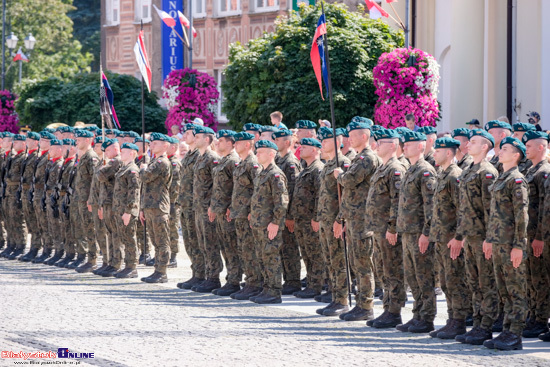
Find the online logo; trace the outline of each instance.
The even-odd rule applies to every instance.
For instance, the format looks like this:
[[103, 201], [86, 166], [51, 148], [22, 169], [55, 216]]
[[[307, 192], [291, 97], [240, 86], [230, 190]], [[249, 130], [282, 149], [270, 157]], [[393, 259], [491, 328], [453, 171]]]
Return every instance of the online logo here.
[[72, 352], [67, 348], [58, 348], [57, 357], [58, 358], [63, 358], [84, 359], [91, 359], [95, 358], [94, 356], [94, 352], [79, 352], [81, 353], [76, 352]]

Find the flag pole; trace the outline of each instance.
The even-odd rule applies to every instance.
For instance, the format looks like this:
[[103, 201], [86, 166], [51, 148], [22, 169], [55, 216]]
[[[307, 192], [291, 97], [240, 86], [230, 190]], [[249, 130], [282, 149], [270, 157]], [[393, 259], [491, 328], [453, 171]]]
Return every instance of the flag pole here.
[[[141, 114], [142, 140], [143, 160], [143, 164], [145, 161], [145, 157], [147, 153], [145, 146], [145, 117], [144, 96], [145, 98], [144, 91], [144, 80], [143, 73], [141, 76]], [[146, 220], [143, 223], [143, 246], [142, 253], [144, 257], [146, 266], [146, 256], [147, 244], [147, 237]], [[143, 20], [141, 20], [141, 31], [143, 31]]]
[[[329, 60], [328, 39], [327, 35], [328, 31], [327, 27], [327, 32], [323, 36], [324, 49], [328, 78], [328, 83], [327, 83], [331, 113], [332, 124], [334, 141], [336, 166], [340, 167], [338, 155], [338, 146], [336, 134], [336, 124], [331, 77], [330, 64]], [[346, 271], [346, 280], [348, 291], [349, 306], [351, 307], [352, 303], [352, 293], [350, 271], [350, 267], [346, 237], [344, 229], [342, 231], [342, 238], [344, 250]], [[337, 187], [338, 189], [338, 200], [341, 204], [341, 187], [338, 183]], [[322, 13], [324, 16], [324, 2], [321, 0]], [[342, 227], [344, 228], [345, 221], [342, 219]]]

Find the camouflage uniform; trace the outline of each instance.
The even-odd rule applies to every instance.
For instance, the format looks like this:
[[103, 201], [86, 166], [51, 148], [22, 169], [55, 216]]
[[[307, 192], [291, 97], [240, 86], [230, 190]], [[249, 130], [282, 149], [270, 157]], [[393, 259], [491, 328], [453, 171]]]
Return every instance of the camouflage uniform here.
[[401, 156], [397, 158], [400, 163], [408, 170], [410, 167], [410, 163], [408, 159], [403, 155], [401, 155]]
[[[294, 235], [284, 226], [282, 233], [283, 243], [281, 250], [281, 255], [283, 270], [283, 278], [285, 282], [285, 286], [301, 288], [300, 273], [301, 268], [299, 248]], [[282, 170], [286, 177], [287, 181], [287, 187], [290, 203], [292, 200], [295, 183], [295, 179], [302, 169], [301, 164], [291, 150], [284, 156], [277, 155], [275, 159], [275, 164]], [[294, 219], [288, 212], [285, 219]]]
[[9, 240], [14, 244], [16, 249], [21, 250], [25, 249], [27, 242], [27, 227], [25, 222], [23, 210], [18, 208], [18, 202], [16, 198], [16, 193], [19, 187], [22, 171], [22, 167], [27, 157], [25, 150], [18, 152], [14, 152], [11, 161], [11, 165], [9, 171], [6, 171], [4, 179], [6, 185], [6, 197], [3, 198], [6, 212], [9, 217], [6, 228]]
[[[0, 202], [0, 249], [4, 247], [4, 245], [11, 244], [11, 242], [8, 244], [7, 238], [6, 227], [6, 214], [4, 211], [3, 205]], [[0, 153], [0, 170], [4, 165], [4, 164], [7, 159], [7, 155], [5, 150], [1, 148]]]
[[153, 158], [146, 169], [141, 169], [140, 176], [142, 183], [141, 209], [144, 213], [145, 219], [148, 224], [153, 244], [155, 248], [155, 270], [162, 274], [166, 274], [166, 269], [169, 259], [169, 226], [170, 198], [169, 191], [172, 179], [171, 175], [170, 162], [165, 155]]
[[[91, 205], [92, 209], [91, 214], [93, 223], [95, 236], [90, 243], [97, 243], [102, 254], [103, 263], [108, 264], [110, 259], [107, 229], [104, 221], [99, 219], [98, 213], [99, 205], [100, 183], [98, 176], [99, 171], [102, 167], [102, 165], [98, 165], [94, 167], [94, 172], [90, 186], [89, 196], [87, 200], [87, 205]], [[93, 252], [94, 258], [89, 255], [89, 259], [97, 261], [97, 254]], [[79, 215], [79, 219], [81, 218], [80, 213], [80, 206], [77, 206]]]
[[195, 163], [199, 156], [198, 148], [186, 154], [182, 161], [181, 172], [181, 178], [180, 197], [178, 200], [181, 206], [181, 224], [184, 246], [191, 262], [192, 276], [200, 279], [205, 279], [205, 261], [203, 251], [199, 242], [195, 220], [195, 209], [193, 203], [193, 172]]
[[[333, 301], [344, 305], [348, 305], [347, 273], [343, 243], [342, 239], [338, 239], [334, 237], [333, 224], [337, 221], [339, 216], [338, 187], [337, 181], [334, 177], [333, 172], [336, 167], [336, 157], [327, 161], [320, 175], [320, 180], [319, 197], [317, 205], [317, 216], [320, 221], [320, 237], [323, 253], [324, 260], [327, 265], [327, 270], [329, 278]], [[338, 151], [338, 158], [340, 166], [346, 172], [350, 164], [350, 160]]]
[[431, 151], [424, 155], [424, 160], [434, 167], [435, 169], [436, 165], [435, 160], [433, 154], [434, 154], [434, 150], [432, 149]]
[[295, 221], [294, 231], [299, 248], [306, 267], [307, 287], [320, 293], [326, 276], [326, 265], [324, 261], [323, 253], [319, 241], [319, 233], [314, 232], [310, 221], [319, 222], [317, 210], [318, 204], [320, 184], [320, 173], [325, 165], [318, 159], [302, 170], [296, 179], [292, 200], [290, 204], [289, 214]]
[[498, 155], [495, 154], [494, 157], [493, 155], [489, 161], [497, 170], [500, 175], [502, 172], [502, 165], [499, 161]]
[[[140, 220], [136, 220], [136, 235], [140, 252], [145, 255], [145, 254], [149, 254], [150, 250], [152, 247], [150, 235], [143, 224], [142, 224]], [[140, 167], [142, 163], [149, 164], [150, 158], [148, 154], [145, 154], [137, 157], [135, 162], [138, 167]], [[141, 192], [142, 195], [142, 189]]]
[[430, 240], [436, 244], [436, 258], [440, 265], [440, 275], [441, 287], [446, 297], [448, 318], [458, 320], [465, 320], [471, 311], [471, 293], [467, 287], [465, 276], [463, 251], [457, 259], [451, 259], [448, 244], [455, 234], [457, 226], [461, 219], [457, 214], [459, 203], [459, 177], [462, 171], [456, 164], [452, 164], [446, 169], [441, 171], [437, 178], [433, 198], [433, 208], [432, 221], [430, 229]]
[[239, 163], [239, 156], [234, 151], [221, 158], [219, 162], [212, 170], [213, 185], [212, 190], [212, 196], [210, 202], [210, 210], [216, 214], [215, 223], [216, 229], [218, 236], [221, 241], [221, 250], [224, 258], [227, 271], [226, 279], [229, 284], [238, 286], [242, 278], [242, 270], [237, 241], [234, 222], [228, 222], [226, 217], [227, 211], [231, 203], [231, 199], [233, 190], [233, 172]]
[[529, 169], [532, 165], [532, 162], [526, 158], [524, 158], [519, 162], [518, 167], [518, 169], [522, 175], [526, 175]]
[[346, 154], [344, 155], [349, 159], [351, 160], [349, 161], [353, 161], [353, 160], [357, 155], [357, 154], [353, 148], [350, 148]]
[[60, 157], [55, 159], [51, 159], [47, 169], [49, 170], [49, 176], [45, 186], [48, 223], [49, 232], [52, 240], [49, 248], [60, 250], [63, 248], [63, 239], [58, 230], [61, 228], [61, 219], [59, 215], [56, 219], [54, 216], [54, 211], [52, 206], [51, 199], [54, 193], [54, 189], [57, 184], [59, 176], [63, 163], [63, 158]]
[[34, 189], [33, 206], [37, 220], [44, 249], [48, 248], [52, 249], [52, 240], [50, 234], [47, 214], [42, 208], [41, 202], [45, 189], [45, 179], [46, 171], [49, 167], [48, 151], [41, 151], [35, 171], [33, 181], [34, 179]]
[[510, 252], [514, 247], [526, 252], [528, 212], [528, 186], [523, 176], [515, 166], [502, 174], [493, 184], [490, 189], [492, 196], [486, 241], [493, 244], [493, 262], [496, 281], [499, 294], [504, 303], [504, 314], [503, 330], [508, 330], [513, 333], [521, 336], [524, 327], [527, 314], [526, 285], [526, 262], [522, 261], [518, 268], [514, 268], [510, 259]]
[[70, 219], [70, 214], [68, 218], [63, 212], [63, 203], [67, 194], [67, 190], [69, 186], [69, 182], [72, 170], [75, 169], [76, 156], [64, 159], [63, 166], [64, 166], [62, 175], [59, 182], [59, 204], [60, 216], [64, 240], [64, 249], [66, 254], [75, 254], [75, 246], [74, 223]]
[[434, 288], [434, 244], [431, 242], [423, 255], [420, 251], [418, 242], [421, 235], [429, 236], [432, 214], [432, 199], [435, 182], [435, 168], [421, 157], [418, 161], [409, 168], [403, 177], [401, 182], [397, 223], [397, 231], [402, 234], [404, 266], [406, 280], [411, 289], [415, 301], [413, 307], [413, 317], [418, 320], [423, 320], [427, 322], [433, 322], [436, 312], [436, 298]]
[[23, 210], [28, 231], [31, 235], [31, 247], [39, 250], [42, 246], [42, 237], [38, 219], [32, 203], [28, 200], [28, 196], [36, 169], [39, 162], [39, 152], [38, 148], [33, 150], [29, 150], [25, 169], [23, 173], [23, 179], [21, 199], [23, 206]]
[[468, 154], [466, 154], [456, 163], [458, 167], [462, 170], [463, 170], [469, 167], [473, 164], [473, 158]]
[[[119, 269], [122, 259], [122, 251], [124, 248], [124, 258], [125, 268], [132, 269], [136, 269], [138, 258], [138, 253], [136, 233], [136, 223], [138, 220], [140, 196], [140, 188], [139, 169], [133, 161], [128, 164], [122, 164], [121, 168], [116, 172], [113, 193], [112, 209], [119, 240], [113, 247], [113, 266]], [[131, 215], [128, 225], [124, 224], [122, 217], [126, 213]]]
[[[261, 267], [263, 272], [264, 286], [264, 291], [270, 296], [280, 296], [282, 291], [282, 269], [280, 249], [282, 245], [282, 230], [287, 212], [289, 200], [288, 193], [286, 187], [286, 177], [280, 168], [276, 164], [271, 164], [259, 173], [254, 180], [254, 191], [251, 199], [250, 214], [251, 218], [250, 223], [257, 246], [257, 255], [260, 260]], [[270, 222], [279, 226], [279, 230], [274, 239], [269, 240], [267, 228]]]
[[217, 154], [211, 150], [207, 150], [204, 154], [198, 157], [194, 167], [193, 196], [193, 205], [195, 209], [195, 218], [198, 237], [201, 246], [205, 261], [205, 276], [209, 279], [219, 279], [219, 275], [223, 269], [223, 265], [220, 254], [221, 248], [220, 242], [217, 234], [215, 224], [209, 221], [207, 212], [211, 201], [213, 181], [213, 168], [219, 164], [219, 158]]
[[178, 202], [180, 187], [181, 163], [178, 157], [174, 155], [168, 157], [171, 165], [171, 174], [173, 178], [171, 182], [170, 191], [170, 254], [173, 256], [179, 252], [179, 232], [180, 222], [179, 220], [180, 216], [180, 203]]
[[401, 179], [407, 170], [396, 157], [390, 159], [384, 164], [379, 166], [371, 178], [370, 186], [366, 203], [366, 231], [374, 231], [375, 248], [381, 254], [384, 285], [384, 296], [383, 303], [384, 309], [394, 314], [400, 314], [406, 300], [406, 295], [404, 283], [403, 249], [399, 235], [398, 241], [393, 247], [386, 239], [386, 232], [396, 233], [396, 224], [398, 212]]
[[459, 179], [459, 211], [457, 216], [461, 218], [457, 228], [455, 238], [460, 241], [464, 240], [464, 256], [466, 275], [466, 279], [472, 295], [474, 327], [480, 327], [486, 330], [491, 330], [492, 326], [498, 315], [498, 299], [492, 261], [485, 259], [482, 247], [486, 234], [486, 230], [488, 222], [491, 197], [488, 187], [492, 184], [498, 175], [497, 169], [485, 159], [480, 162], [472, 165], [463, 171]]
[[339, 175], [337, 181], [342, 187], [341, 219], [346, 219], [346, 230], [350, 237], [349, 245], [350, 263], [356, 278], [357, 284], [356, 305], [366, 310], [373, 310], [374, 279], [373, 268], [373, 231], [365, 231], [365, 212], [371, 177], [380, 165], [380, 160], [368, 146], [355, 156], [346, 172]]

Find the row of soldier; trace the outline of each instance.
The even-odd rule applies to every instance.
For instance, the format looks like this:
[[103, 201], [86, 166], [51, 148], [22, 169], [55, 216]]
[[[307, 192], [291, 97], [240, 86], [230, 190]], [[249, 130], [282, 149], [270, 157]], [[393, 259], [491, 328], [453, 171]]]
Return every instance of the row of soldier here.
[[[178, 140], [156, 133], [151, 135], [151, 164], [144, 141], [120, 132], [119, 143], [112, 134], [104, 143], [99, 136], [92, 150], [93, 129], [57, 133], [74, 134], [75, 140], [46, 132], [24, 136], [3, 136], [3, 179], [6, 189], [2, 213], [9, 240], [4, 256], [18, 258], [24, 248], [25, 221], [32, 235], [31, 250], [19, 259], [75, 267], [78, 272], [92, 271], [103, 276], [136, 277], [137, 239], [146, 224], [155, 247], [155, 272], [144, 282], [166, 282], [166, 268], [176, 261], [179, 222], [194, 276], [177, 287], [261, 303], [280, 303], [282, 293], [329, 303], [316, 313], [349, 321], [366, 320], [368, 326], [418, 333], [506, 350], [522, 348], [521, 335], [548, 340], [548, 270], [544, 226], [544, 188], [550, 165], [546, 162], [547, 134], [533, 131], [529, 125], [490, 121], [484, 130], [455, 129], [451, 137], [436, 139], [435, 128], [386, 130], [359, 116], [344, 129], [319, 128], [312, 121], [300, 120], [296, 125], [300, 141], [299, 160], [293, 149], [292, 131], [247, 123], [241, 133], [221, 129], [217, 135], [209, 128], [186, 123], [184, 136], [190, 150], [180, 163], [177, 157]], [[439, 278], [447, 300], [448, 322], [443, 328], [434, 331], [436, 274]], [[375, 277], [384, 285], [384, 312], [374, 319], [373, 298]], [[406, 301], [405, 282], [414, 296], [413, 319], [403, 324], [400, 312]], [[357, 287], [355, 308], [349, 308], [347, 258]], [[300, 257], [306, 266], [306, 287], [302, 289], [300, 278]], [[339, 150], [344, 138], [349, 139], [351, 160]], [[221, 286], [222, 256], [227, 269], [226, 284]], [[97, 268], [97, 242], [103, 255], [103, 267]], [[473, 313], [473, 329], [466, 333], [466, 318]], [[140, 247], [145, 261], [147, 240]], [[493, 341], [492, 330], [503, 332]], [[244, 273], [246, 286], [239, 285]], [[488, 162], [489, 151], [496, 153]], [[42, 256], [35, 256], [42, 245]], [[65, 236], [57, 236], [61, 227]], [[125, 267], [121, 270], [123, 252]]]

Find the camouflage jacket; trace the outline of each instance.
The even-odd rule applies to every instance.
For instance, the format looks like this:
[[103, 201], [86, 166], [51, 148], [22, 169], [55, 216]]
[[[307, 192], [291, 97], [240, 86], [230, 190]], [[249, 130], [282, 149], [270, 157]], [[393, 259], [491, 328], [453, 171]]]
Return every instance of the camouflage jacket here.
[[[550, 226], [547, 224], [550, 223], [550, 194], [538, 205], [542, 205], [542, 223], [546, 224], [542, 228], [542, 238], [545, 242], [546, 246], [550, 240]], [[550, 193], [550, 174], [546, 175], [545, 173], [544, 192]]]
[[[337, 168], [336, 162], [336, 158], [327, 161], [320, 174], [320, 181], [319, 196], [317, 204], [317, 219], [331, 224], [331, 225], [342, 217], [340, 214], [340, 206], [338, 200], [338, 186], [337, 181], [333, 174], [334, 169]], [[350, 165], [351, 161], [340, 152], [338, 152], [338, 159], [341, 170], [342, 168], [346, 172]]]
[[395, 156], [387, 161], [386, 164], [380, 165], [372, 176], [366, 203], [366, 230], [369, 231], [385, 233], [387, 230], [391, 233], [396, 233], [396, 223], [398, 214], [399, 200], [399, 195], [402, 179], [407, 169]]
[[443, 170], [438, 174], [433, 195], [433, 207], [432, 220], [430, 230], [430, 241], [443, 243], [445, 246], [454, 237], [458, 223], [461, 219], [457, 214], [459, 206], [459, 178], [462, 171], [457, 165], [453, 163], [447, 169]]
[[48, 166], [49, 174], [48, 179], [45, 186], [45, 190], [49, 196], [52, 192], [55, 187], [58, 181], [59, 175], [62, 168], [63, 162], [63, 157], [58, 158], [50, 160]]
[[398, 160], [405, 168], [407, 171], [410, 167], [410, 163], [408, 159], [403, 155], [402, 155], [396, 159], [398, 159]]
[[280, 168], [275, 164], [271, 164], [258, 174], [254, 180], [254, 190], [251, 198], [250, 217], [251, 215], [250, 223], [251, 227], [257, 229], [266, 229], [269, 224], [272, 223], [280, 226], [281, 231], [283, 228], [285, 219], [288, 209], [289, 199], [286, 184], [286, 177]]
[[296, 179], [293, 196], [290, 206], [289, 213], [293, 219], [303, 221], [309, 222], [312, 220], [318, 222], [318, 215], [317, 211], [320, 186], [320, 175], [323, 169], [324, 165], [319, 159], [317, 159], [301, 171]]
[[351, 219], [355, 217], [363, 217], [365, 212], [365, 207], [370, 185], [370, 179], [381, 163], [379, 158], [369, 146], [355, 156], [346, 172], [339, 175], [337, 181], [343, 187], [342, 192], [341, 215], [344, 217], [338, 219]]
[[115, 175], [122, 165], [120, 154], [114, 158], [107, 160], [106, 164], [99, 169], [98, 174], [99, 185], [100, 189], [99, 194], [99, 206], [112, 205], [114, 183]]
[[[180, 179], [180, 196], [179, 194], [178, 202], [182, 208], [187, 209], [193, 209], [193, 172], [195, 163], [199, 157], [199, 153], [198, 149], [194, 149], [194, 150], [187, 153], [181, 162]], [[177, 179], [174, 176], [173, 179]]]
[[240, 161], [233, 172], [233, 189], [231, 201], [230, 214], [230, 219], [247, 219], [250, 212], [250, 204], [254, 189], [254, 179], [261, 171], [261, 167], [259, 164], [255, 155], [251, 152], [245, 159]]
[[494, 244], [504, 244], [526, 251], [527, 239], [528, 205], [528, 186], [523, 175], [519, 171], [516, 166], [505, 172], [496, 179], [489, 189], [492, 194], [489, 220], [486, 241]]
[[236, 152], [233, 151], [222, 158], [212, 171], [213, 182], [212, 195], [210, 203], [210, 207], [213, 212], [217, 214], [226, 214], [227, 210], [231, 204], [233, 188], [233, 173], [236, 167], [239, 163], [240, 159]]
[[431, 151], [424, 155], [424, 160], [430, 164], [435, 168], [436, 166], [435, 160], [433, 154], [434, 154], [434, 150], [432, 149]]
[[87, 201], [87, 204], [94, 206], [99, 206], [99, 205], [100, 183], [98, 177], [99, 170], [103, 167], [99, 165], [94, 168], [94, 173], [92, 177], [92, 181], [90, 186], [90, 190], [89, 197]]
[[114, 192], [112, 207], [112, 212], [122, 215], [126, 213], [137, 217], [139, 213], [140, 193], [140, 186], [141, 186], [138, 166], [133, 162], [128, 163], [130, 164], [123, 165], [115, 175]]
[[[60, 181], [60, 195], [62, 196], [66, 195], [67, 191], [69, 187], [69, 183], [71, 175], [71, 172], [75, 169], [77, 169], [77, 163], [75, 166], [75, 162], [77, 162], [77, 158], [78, 157], [74, 156], [73, 157], [67, 158], [63, 161], [64, 170]], [[73, 182], [73, 187], [74, 185], [74, 180]]]
[[[302, 167], [300, 162], [291, 150], [284, 156], [277, 155], [275, 159], [275, 164], [282, 170], [286, 177], [287, 181], [287, 188], [290, 202], [289, 205], [290, 210], [290, 205], [293, 198], [294, 187], [296, 178], [301, 171]], [[293, 219], [289, 212], [287, 214], [286, 219]]]
[[170, 162], [164, 153], [164, 155], [153, 158], [146, 169], [141, 169], [140, 174], [140, 178], [142, 183], [141, 204], [141, 209], [147, 209], [154, 208], [159, 209], [165, 214], [170, 214], [170, 197], [169, 192], [172, 178], [171, 173]]
[[30, 187], [33, 181], [34, 174], [37, 167], [37, 163], [39, 162], [39, 149], [29, 150], [27, 156], [26, 165], [25, 169], [23, 173], [23, 189], [26, 190], [30, 189]]
[[518, 170], [519, 170], [521, 174], [525, 176], [527, 173], [527, 172], [532, 165], [532, 162], [526, 158], [524, 158], [519, 162], [518, 166]]
[[76, 170], [76, 175], [74, 179], [74, 194], [72, 198], [73, 201], [79, 201], [83, 202], [88, 200], [90, 195], [90, 190], [92, 182], [92, 178], [95, 172], [95, 168], [101, 165], [100, 159], [93, 149], [90, 149], [80, 157]]
[[22, 174], [22, 167], [27, 157], [25, 150], [18, 152], [14, 152], [11, 158], [11, 165], [9, 171], [6, 172], [5, 181], [8, 187], [13, 186], [13, 187], [17, 186], [18, 187], [20, 183], [20, 179]]
[[494, 156], [493, 155], [489, 161], [497, 170], [500, 175], [502, 172], [502, 165], [499, 161], [498, 155], [496, 153]]
[[435, 168], [421, 157], [418, 161], [407, 170], [402, 179], [400, 186], [398, 216], [396, 226], [397, 232], [402, 233], [420, 233], [429, 236], [432, 216], [432, 205], [433, 191], [435, 187]]
[[459, 178], [459, 202], [458, 215], [461, 219], [456, 231], [455, 239], [462, 241], [466, 236], [478, 238], [485, 238], [489, 216], [491, 197], [489, 187], [498, 176], [498, 170], [484, 158], [481, 162], [472, 165], [468, 168], [464, 170]]
[[45, 188], [45, 181], [46, 171], [49, 166], [48, 151], [44, 151], [40, 153], [40, 154], [34, 175], [34, 195], [33, 202], [39, 203], [41, 199], [42, 194]]
[[545, 188], [545, 182], [550, 174], [550, 163], [545, 159], [544, 159], [536, 165], [529, 168], [525, 177], [529, 190], [529, 207], [528, 212], [529, 216], [529, 220], [527, 229], [529, 244], [533, 239], [542, 240], [543, 228], [547, 226], [548, 222], [543, 221], [544, 205], [546, 189]]
[[469, 167], [473, 164], [473, 159], [469, 154], [465, 154], [462, 158], [462, 159], [456, 162], [457, 166], [462, 170], [463, 170]]
[[203, 212], [207, 212], [207, 210], [210, 205], [212, 195], [213, 179], [213, 168], [219, 164], [219, 157], [216, 153], [209, 149], [207, 149], [204, 154], [199, 156], [194, 166], [193, 185], [193, 205], [196, 210], [200, 210]]
[[145, 155], [141, 155], [137, 157], [136, 158], [135, 163], [138, 168], [139, 168], [142, 163], [149, 164], [151, 159], [149, 155], [147, 154], [143, 154]]
[[181, 176], [181, 160], [175, 155], [168, 157], [171, 164], [171, 176], [172, 178], [170, 188], [170, 201], [171, 205], [179, 204], [178, 199], [180, 194], [181, 182], [180, 178]]
[[350, 148], [346, 154], [343, 155], [352, 161], [357, 155], [356, 151], [352, 148]]

